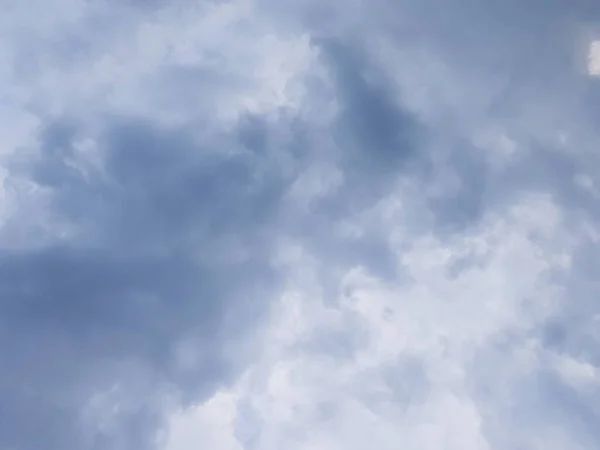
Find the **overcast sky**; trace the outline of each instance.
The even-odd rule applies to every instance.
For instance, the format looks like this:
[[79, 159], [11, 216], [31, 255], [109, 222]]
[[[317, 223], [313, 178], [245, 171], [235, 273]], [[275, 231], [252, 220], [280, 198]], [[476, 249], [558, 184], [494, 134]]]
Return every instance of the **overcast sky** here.
[[600, 84], [599, 2], [591, 0], [99, 0], [3, 0], [0, 23], [0, 450], [586, 450], [600, 448]]

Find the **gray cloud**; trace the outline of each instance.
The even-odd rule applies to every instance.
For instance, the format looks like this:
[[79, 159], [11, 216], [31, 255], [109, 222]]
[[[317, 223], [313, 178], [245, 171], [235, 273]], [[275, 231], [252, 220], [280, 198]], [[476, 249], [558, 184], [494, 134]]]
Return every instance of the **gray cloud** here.
[[[139, 375], [184, 391], [186, 400], [201, 398], [212, 386], [226, 382], [238, 362], [227, 361], [221, 354], [224, 343], [242, 332], [259, 315], [277, 280], [267, 257], [281, 195], [279, 174], [258, 175], [256, 158], [233, 158], [190, 141], [185, 130], [161, 132], [150, 123], [116, 119], [98, 139], [104, 149], [102, 169], [86, 175], [68, 162], [78, 158], [72, 144], [77, 133], [85, 132], [78, 124], [52, 123], [41, 133], [40, 158], [25, 167], [38, 184], [50, 189], [51, 208], [62, 220], [77, 227], [75, 236], [61, 242], [50, 242], [39, 249], [3, 251], [0, 276], [4, 342], [2, 396], [5, 400], [1, 435], [3, 447], [34, 448], [42, 445], [48, 448], [85, 447], [78, 430], [78, 418], [89, 396], [97, 389], [108, 389], [128, 374], [117, 370], [107, 374], [109, 367], [139, 361], [143, 369]], [[145, 416], [159, 413], [155, 402], [160, 401], [150, 386], [143, 394], [149, 397], [118, 428], [127, 447], [145, 448], [158, 421], [144, 424]], [[190, 366], [180, 364], [177, 351], [182, 341], [191, 338], [200, 357]], [[102, 439], [115, 439], [98, 431], [91, 448], [114, 448]], [[227, 329], [227, 321], [235, 320], [235, 328]], [[36, 433], [27, 432], [35, 421]], [[204, 145], [220, 146], [219, 141]]]
[[[288, 2], [130, 2], [97, 7], [61, 0], [63, 8], [42, 23], [17, 9], [13, 17], [27, 32], [4, 25], [13, 69], [0, 75], [7, 86], [6, 117], [28, 113], [33, 123], [2, 161], [6, 200], [0, 244], [0, 448], [109, 449], [257, 448], [392, 448], [401, 440], [410, 448], [488, 449], [517, 448], [588, 448], [598, 442], [596, 401], [600, 384], [595, 273], [598, 193], [595, 155], [598, 86], [578, 72], [575, 47], [581, 23], [600, 19], [600, 10], [591, 2], [443, 2], [438, 0], [292, 4]], [[183, 407], [199, 434], [195, 442], [171, 423]], [[160, 437], [167, 431], [181, 440]]]

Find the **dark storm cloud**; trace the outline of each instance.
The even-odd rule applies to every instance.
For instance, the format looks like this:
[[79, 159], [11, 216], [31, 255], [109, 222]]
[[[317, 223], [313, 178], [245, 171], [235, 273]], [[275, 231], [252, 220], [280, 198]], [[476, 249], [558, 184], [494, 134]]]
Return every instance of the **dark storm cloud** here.
[[[428, 201], [440, 233], [461, 231], [478, 222], [485, 212], [509, 204], [526, 191], [550, 193], [556, 201], [571, 212], [595, 215], [597, 201], [574, 182], [578, 174], [596, 171], [599, 163], [583, 149], [588, 143], [581, 135], [593, 128], [599, 117], [597, 108], [600, 86], [579, 70], [585, 62], [585, 43], [581, 38], [582, 30], [600, 20], [600, 8], [594, 2], [584, 1], [529, 2], [499, 1], [480, 3], [468, 1], [445, 2], [432, 0], [421, 2], [380, 2], [383, 6], [364, 12], [368, 18], [386, 25], [372, 31], [375, 36], [383, 36], [399, 48], [415, 48], [428, 51], [464, 79], [465, 84], [475, 81], [472, 91], [462, 86], [454, 87], [450, 79], [447, 84], [427, 73], [423, 73], [424, 83], [431, 77], [432, 88], [462, 91], [466, 97], [457, 99], [441, 122], [424, 124], [427, 133], [434, 138], [437, 148], [419, 145], [412, 158], [419, 160], [422, 174], [416, 178], [426, 188], [453, 173], [459, 181], [460, 187], [435, 196]], [[489, 164], [491, 149], [481, 148], [461, 135], [465, 130], [455, 126], [454, 115], [463, 115], [467, 130], [477, 129], [478, 123], [498, 123], [515, 142], [518, 152], [503, 168], [492, 170]], [[387, 134], [380, 129], [384, 123], [375, 112], [369, 116], [379, 127], [370, 127], [380, 140]], [[561, 131], [569, 135], [572, 142], [561, 144], [558, 137]], [[376, 154], [378, 146], [372, 140], [363, 147]], [[389, 113], [385, 117], [394, 117], [395, 130], [402, 130], [397, 115]], [[383, 91], [382, 98], [389, 99], [392, 95]], [[432, 159], [438, 163], [433, 166], [427, 162]], [[347, 71], [355, 75], [359, 71], [354, 69]], [[438, 108], [448, 107], [441, 102]]]
[[305, 215], [288, 225], [287, 229], [306, 240], [306, 244], [319, 252], [325, 260], [330, 259], [344, 267], [362, 265], [386, 278], [395, 278], [395, 269], [385, 236], [367, 235], [357, 238], [341, 237], [335, 227], [336, 221], [350, 218], [370, 207], [391, 192], [396, 181], [403, 176], [414, 176], [423, 170], [427, 163], [425, 131], [414, 115], [395, 100], [385, 72], [372, 61], [360, 43], [335, 39], [315, 39], [314, 43], [333, 83], [333, 90], [330, 94], [334, 96], [339, 109], [331, 129], [336, 145], [334, 153], [323, 155], [315, 154], [316, 162], [330, 160], [342, 173], [341, 185], [325, 195], [312, 201], [309, 215]]
[[[195, 144], [184, 130], [162, 130], [151, 123], [118, 119], [108, 125], [99, 140], [104, 153], [102, 169], [86, 173], [68, 164], [77, 157], [72, 145], [76, 136], [86, 131], [81, 124], [57, 121], [48, 125], [41, 135], [41, 157], [31, 164], [20, 163], [20, 170], [29, 170], [34, 181], [50, 189], [54, 214], [82, 231], [75, 237], [34, 249], [4, 251], [0, 257], [0, 311], [3, 337], [1, 394], [0, 443], [7, 448], [86, 448], [78, 423], [88, 397], [96, 390], [108, 389], [127, 375], [126, 361], [140, 361], [143, 368], [140, 375], [184, 392], [186, 401], [203, 397], [215, 384], [226, 383], [236, 369], [222, 357], [221, 346], [256, 320], [277, 283], [268, 259], [274, 231], [270, 226], [277, 216], [282, 181], [277, 173], [259, 174], [261, 162], [250, 153], [237, 159], [219, 152], [220, 142]], [[99, 431], [91, 448], [146, 448], [154, 434], [149, 430], [157, 425], [159, 396], [147, 391], [148, 398], [119, 425], [126, 447], [113, 446], [102, 439], [113, 439]], [[194, 351], [202, 356], [190, 367], [179, 362], [177, 346], [191, 337]], [[124, 373], [107, 369], [124, 364]], [[143, 424], [148, 413], [155, 421]]]
[[415, 141], [418, 128], [415, 118], [395, 101], [393, 94], [386, 84], [385, 73], [373, 63], [359, 46], [332, 39], [321, 41], [319, 47], [335, 82], [335, 87], [340, 105], [339, 136], [349, 167], [364, 169], [371, 166], [376, 173], [396, 169], [415, 152]]

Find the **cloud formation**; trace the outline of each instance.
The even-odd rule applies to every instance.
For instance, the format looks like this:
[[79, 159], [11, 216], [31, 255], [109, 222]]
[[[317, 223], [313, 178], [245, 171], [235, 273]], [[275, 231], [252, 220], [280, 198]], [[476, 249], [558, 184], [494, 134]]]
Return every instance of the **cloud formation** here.
[[279, 2], [264, 0], [137, 2], [59, 0], [49, 2], [10, 2], [0, 23], [2, 175], [0, 245], [0, 443], [1, 449], [232, 450], [408, 448], [462, 450], [594, 448], [599, 445], [600, 351], [598, 292], [595, 270], [599, 256], [597, 129], [599, 85], [586, 71], [588, 50], [600, 12], [593, 2], [492, 1], [478, 6], [467, 1]]

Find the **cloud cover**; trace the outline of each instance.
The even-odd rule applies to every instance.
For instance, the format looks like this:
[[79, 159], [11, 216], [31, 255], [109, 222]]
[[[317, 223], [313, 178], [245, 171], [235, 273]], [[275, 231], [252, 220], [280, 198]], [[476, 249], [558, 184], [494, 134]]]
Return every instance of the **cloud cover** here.
[[269, 0], [114, 2], [57, 1], [9, 2], [0, 24], [2, 173], [3, 181], [0, 242], [0, 449], [9, 449], [357, 449], [585, 449], [598, 447], [599, 349], [596, 263], [599, 259], [597, 130], [599, 85], [585, 74], [585, 43], [600, 16], [594, 2], [438, 1], [273, 2]]

